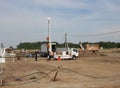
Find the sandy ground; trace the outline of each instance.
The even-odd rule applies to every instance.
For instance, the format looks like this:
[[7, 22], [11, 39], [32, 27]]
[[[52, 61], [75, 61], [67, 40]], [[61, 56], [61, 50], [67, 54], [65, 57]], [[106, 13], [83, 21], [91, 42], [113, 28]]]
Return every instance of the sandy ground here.
[[104, 55], [98, 55], [86, 57], [80, 57], [76, 60], [63, 60], [59, 61], [55, 60], [47, 61], [46, 58], [39, 57], [38, 60], [39, 61], [34, 61], [34, 58], [22, 58], [21, 60], [17, 60], [16, 57], [14, 63], [12, 58], [7, 58], [5, 64], [2, 64], [3, 68], [3, 86], [0, 86], [0, 88], [120, 88], [120, 50], [105, 50], [101, 51]]

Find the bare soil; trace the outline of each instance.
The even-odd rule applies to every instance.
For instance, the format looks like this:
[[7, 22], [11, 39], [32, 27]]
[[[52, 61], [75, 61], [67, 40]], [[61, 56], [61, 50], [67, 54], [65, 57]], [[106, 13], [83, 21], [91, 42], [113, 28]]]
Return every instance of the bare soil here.
[[36, 60], [35, 62], [34, 58], [22, 58], [19, 60], [18, 61], [15, 57], [15, 61], [13, 61], [13, 58], [6, 58], [6, 63], [1, 65], [3, 66], [3, 86], [0, 86], [0, 88], [120, 88], [120, 49], [113, 49], [111, 50], [105, 50], [99, 51], [99, 55], [85, 56], [80, 57], [76, 60], [60, 60], [62, 61], [53, 60], [47, 61], [47, 59], [45, 58], [39, 57], [37, 62]]

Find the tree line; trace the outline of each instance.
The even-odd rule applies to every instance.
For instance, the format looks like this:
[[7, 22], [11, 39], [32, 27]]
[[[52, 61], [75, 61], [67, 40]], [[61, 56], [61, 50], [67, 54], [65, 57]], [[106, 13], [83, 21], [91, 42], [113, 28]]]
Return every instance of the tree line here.
[[[41, 44], [47, 43], [46, 44], [48, 43], [45, 41], [42, 42], [27, 42], [19, 43], [21, 44], [17, 45], [17, 49], [40, 49]], [[102, 41], [93, 43], [89, 42], [83, 42], [82, 44], [84, 48], [86, 44], [99, 44], [99, 46], [105, 48], [105, 49], [116, 48], [120, 48], [120, 42], [116, 43], [117, 42], [109, 42], [111, 41], [105, 42]], [[79, 42], [78, 44], [72, 43], [68, 43], [69, 48], [70, 47], [79, 48]], [[53, 42], [57, 44], [55, 45], [60, 48], [63, 47], [65, 47], [65, 43], [63, 43]]]

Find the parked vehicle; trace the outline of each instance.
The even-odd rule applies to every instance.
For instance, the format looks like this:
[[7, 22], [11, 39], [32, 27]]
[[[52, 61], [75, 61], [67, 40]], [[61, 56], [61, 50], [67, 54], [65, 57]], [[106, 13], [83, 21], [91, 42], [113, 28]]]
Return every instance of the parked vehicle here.
[[86, 44], [86, 50], [97, 51], [100, 49], [98, 44]]
[[50, 49], [52, 49], [49, 51], [56, 52], [56, 43], [50, 43], [49, 45], [51, 46], [49, 46], [46, 44], [42, 44], [41, 47], [41, 52], [40, 50], [41, 56], [46, 57], [47, 57], [49, 53], [48, 52], [48, 47], [52, 46], [51, 47]]
[[0, 57], [15, 57], [16, 55], [12, 49], [10, 48], [0, 48]]
[[54, 58], [57, 59], [59, 58], [64, 59], [71, 59], [75, 60], [79, 55], [78, 49], [76, 48], [69, 48], [67, 41], [67, 34], [65, 32], [65, 48], [61, 48], [65, 50], [60, 51], [62, 52], [60, 53], [61, 52], [57, 50], [56, 54], [54, 54]]
[[60, 57], [62, 59], [69, 59], [76, 60], [76, 59], [79, 55], [78, 49], [76, 48], [68, 48], [68, 50], [65, 50], [60, 53], [58, 50], [54, 56], [55, 59], [58, 59]]

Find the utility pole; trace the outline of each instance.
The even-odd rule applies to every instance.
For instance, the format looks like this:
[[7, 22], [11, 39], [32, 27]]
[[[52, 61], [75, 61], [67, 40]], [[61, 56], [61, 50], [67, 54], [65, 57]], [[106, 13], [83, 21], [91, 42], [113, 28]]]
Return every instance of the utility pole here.
[[52, 18], [48, 17], [48, 50], [50, 53], [51, 49], [51, 40], [50, 31], [50, 27], [51, 19]]
[[0, 53], [3, 53], [4, 49], [4, 46], [2, 42], [0, 48]]
[[1, 43], [1, 47], [3, 50], [4, 46], [3, 43]]
[[65, 46], [67, 52], [68, 50], [68, 46], [67, 37], [67, 33], [65, 33]]

